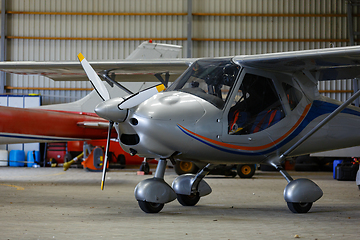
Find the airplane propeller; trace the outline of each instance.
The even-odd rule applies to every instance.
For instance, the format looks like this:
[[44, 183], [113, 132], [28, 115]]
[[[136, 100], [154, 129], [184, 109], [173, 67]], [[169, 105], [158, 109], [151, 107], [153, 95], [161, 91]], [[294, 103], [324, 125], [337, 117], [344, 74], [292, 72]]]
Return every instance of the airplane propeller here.
[[[109, 93], [104, 84], [101, 80], [97, 74], [85, 58], [81, 53], [78, 53], [78, 58], [82, 66], [90, 81], [94, 88], [102, 99], [105, 101], [110, 99], [110, 97]], [[107, 142], [105, 154], [105, 158], [103, 164], [103, 168], [101, 186], [101, 190], [105, 189], [104, 188], [105, 180], [107, 165], [109, 151], [111, 131], [114, 123], [113, 121], [109, 121], [109, 125], [107, 138]]]
[[91, 66], [85, 58], [80, 52], [78, 55], [78, 58], [82, 66], [90, 81], [94, 88], [102, 99], [105, 101], [110, 99], [109, 93], [108, 92], [105, 86], [101, 80], [98, 75]]
[[121, 103], [120, 103], [118, 107], [121, 109], [128, 109], [138, 105], [149, 98], [165, 89], [165, 86], [162, 84], [160, 84], [155, 86], [144, 90], [140, 92], [134, 94], [130, 97], [125, 100]]
[[101, 117], [109, 120], [109, 125], [107, 139], [107, 143], [104, 162], [103, 165], [103, 170], [101, 186], [101, 190], [105, 189], [104, 188], [107, 165], [109, 151], [111, 132], [114, 122], [122, 122], [126, 119], [127, 115], [127, 110], [138, 105], [144, 101], [148, 99], [157, 93], [163, 91], [166, 87], [162, 84], [160, 84], [144, 90], [134, 94], [125, 99], [120, 98], [116, 99], [110, 99], [110, 95], [103, 82], [98, 75], [85, 58], [80, 52], [78, 58], [85, 72], [94, 88], [98, 94], [103, 100], [104, 102], [101, 103], [96, 107], [95, 112]]

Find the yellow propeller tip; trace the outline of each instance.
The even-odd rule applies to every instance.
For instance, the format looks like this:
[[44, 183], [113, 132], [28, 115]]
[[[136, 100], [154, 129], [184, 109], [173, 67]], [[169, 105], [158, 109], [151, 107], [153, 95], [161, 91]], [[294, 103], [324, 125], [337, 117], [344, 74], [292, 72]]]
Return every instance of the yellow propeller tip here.
[[82, 54], [83, 53], [79, 53], [78, 56], [78, 58], [80, 62], [85, 58]]
[[104, 181], [102, 181], [101, 186], [101, 190], [105, 189], [104, 188]]
[[162, 84], [157, 86], [156, 87], [157, 91], [160, 92], [164, 90], [165, 88], [166, 87]]

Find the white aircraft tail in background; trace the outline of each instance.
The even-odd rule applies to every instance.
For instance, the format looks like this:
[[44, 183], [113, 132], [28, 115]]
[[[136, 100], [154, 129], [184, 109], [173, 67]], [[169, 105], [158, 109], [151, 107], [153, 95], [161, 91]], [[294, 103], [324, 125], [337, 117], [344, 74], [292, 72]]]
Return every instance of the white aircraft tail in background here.
[[[0, 116], [0, 144], [21, 143], [62, 141], [66, 141], [88, 139], [102, 139], [107, 137], [106, 130], [108, 127], [108, 121], [98, 117], [94, 112], [95, 107], [103, 101], [94, 89], [93, 91], [80, 100], [70, 103], [47, 105], [31, 109], [25, 109], [9, 107], [1, 107]], [[109, 73], [108, 69], [115, 69], [119, 62], [132, 63], [135, 61], [145, 61], [152, 66], [153, 62], [162, 58], [176, 60], [182, 48], [181, 46], [167, 44], [155, 43], [150, 41], [141, 43], [125, 60], [91, 62], [97, 66], [96, 71], [108, 84], [104, 84], [111, 98], [127, 96], [133, 92], [114, 80], [122, 82], [127, 82], [136, 81], [131, 86], [136, 92], [145, 85], [151, 86], [159, 83], [159, 76], [165, 72], [162, 68], [155, 72], [144, 72], [132, 74], [127, 72], [118, 76]], [[1, 70], [9, 73], [26, 74], [39, 74], [57, 80], [68, 80], [72, 81], [81, 80], [87, 81], [88, 79], [79, 62], [13, 62], [2, 62]], [[188, 66], [186, 63], [178, 73], [182, 73]], [[68, 75], [69, 71], [73, 71], [75, 74]], [[27, 121], [27, 124], [19, 124], [19, 123]]]

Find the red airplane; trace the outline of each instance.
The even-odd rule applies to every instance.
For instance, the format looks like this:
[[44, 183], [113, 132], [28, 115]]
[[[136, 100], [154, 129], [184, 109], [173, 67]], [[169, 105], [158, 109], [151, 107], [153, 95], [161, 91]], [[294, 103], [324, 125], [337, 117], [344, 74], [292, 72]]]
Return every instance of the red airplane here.
[[[44, 142], [59, 142], [80, 140], [93, 139], [103, 139], [107, 137], [108, 122], [101, 118], [97, 117], [95, 113], [69, 112], [40, 109], [26, 109], [0, 106], [0, 143], [4, 143], [8, 144], [15, 143]], [[112, 132], [112, 137], [116, 137], [115, 131]]]

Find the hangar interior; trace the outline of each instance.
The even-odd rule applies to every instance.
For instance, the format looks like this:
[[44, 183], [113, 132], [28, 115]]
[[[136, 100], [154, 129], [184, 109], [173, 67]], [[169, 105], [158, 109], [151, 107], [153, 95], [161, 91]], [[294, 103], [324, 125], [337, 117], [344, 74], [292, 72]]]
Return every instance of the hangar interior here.
[[[125, 0], [1, 0], [1, 43], [1, 61], [64, 61], [75, 62], [80, 52], [90, 61], [115, 60], [125, 59], [142, 43], [147, 41], [183, 46], [178, 58], [195, 58], [261, 54], [351, 46], [358, 43], [360, 1], [326, 0]], [[36, 238], [72, 238], [77, 237], [89, 239], [110, 238], [134, 238], [148, 234], [149, 238], [158, 238], [159, 232], [197, 239], [240, 239], [261, 239], [270, 237], [282, 239], [294, 238], [317, 239], [327, 238], [342, 239], [353, 239], [357, 237], [359, 215], [358, 192], [355, 183], [346, 181], [335, 181], [328, 172], [296, 173], [295, 178], [303, 178], [309, 174], [324, 190], [325, 196], [308, 216], [300, 219], [289, 215], [278, 203], [283, 189], [283, 179], [264, 167], [264, 173], [255, 175], [255, 181], [248, 181], [244, 190], [234, 191], [233, 186], [246, 185], [237, 178], [226, 178], [229, 169], [217, 169], [222, 177], [213, 176], [208, 179], [214, 186], [215, 197], [203, 200], [196, 210], [180, 208], [173, 203], [167, 205], [167, 210], [159, 217], [147, 216], [148, 223], [143, 223], [143, 216], [131, 197], [136, 183], [146, 177], [134, 175], [132, 170], [109, 172], [107, 181], [110, 194], [101, 195], [94, 191], [93, 185], [98, 184], [100, 173], [89, 174], [78, 169], [66, 175], [55, 168], [44, 173], [40, 168], [30, 172], [23, 168], [1, 168], [0, 185], [5, 197], [0, 201], [0, 207], [5, 209], [0, 216], [8, 220], [3, 234], [7, 239]], [[41, 75], [19, 75], [0, 72], [0, 98], [6, 96], [7, 100], [16, 96], [22, 97], [16, 102], [23, 107], [67, 103], [81, 99], [92, 92], [93, 87], [89, 81], [54, 81]], [[341, 101], [347, 101], [360, 87], [357, 79], [345, 79], [333, 81], [321, 81], [318, 86], [320, 94]], [[135, 93], [158, 83], [154, 76], [154, 83], [125, 82], [124, 86]], [[37, 143], [33, 145], [0, 146], [0, 149], [16, 149], [44, 151], [44, 146]], [[171, 181], [176, 176], [171, 170], [161, 177]], [[66, 145], [55, 146], [56, 151], [67, 154]], [[58, 216], [60, 220], [58, 225], [46, 225]], [[125, 196], [122, 203], [118, 203], [118, 192]], [[23, 224], [21, 230], [11, 225], [17, 222]], [[105, 232], [93, 232], [101, 224]], [[194, 171], [193, 167], [185, 163], [184, 168]], [[142, 158], [132, 160], [138, 165]], [[68, 223], [73, 224], [74, 228], [68, 228]], [[249, 170], [238, 168], [237, 172]], [[233, 204], [233, 199], [242, 199]], [[340, 223], [342, 230], [336, 230]], [[244, 227], [239, 230], [239, 222]], [[354, 106], [360, 103], [355, 99]], [[211, 236], [210, 228], [215, 231]], [[24, 213], [28, 219], [22, 219]], [[238, 167], [231, 166], [231, 171]]]
[[[135, 48], [145, 41], [179, 45], [183, 47], [178, 57], [185, 58], [216, 57], [259, 54], [347, 46], [357, 44], [358, 20], [358, 8], [357, 1], [330, 0], [294, 0], [290, 1], [284, 0], [255, 1], [249, 0], [142, 0], [128, 1], [124, 0], [84, 1], [59, 0], [55, 1], [37, 0], [2, 0], [1, 5], [1, 61], [77, 61], [77, 54], [81, 52], [89, 61], [125, 59]], [[43, 105], [72, 102], [89, 94], [93, 88], [89, 81], [56, 81], [37, 75], [2, 74], [0, 80], [0, 94], [15, 95], [39, 94]], [[358, 81], [353, 79], [333, 81], [321, 81], [318, 86], [321, 94], [342, 101], [348, 99], [354, 91], [358, 89]], [[124, 83], [125, 86], [135, 92], [156, 84], [158, 79], [154, 78], [154, 83]], [[121, 95], [126, 95], [124, 91]]]
[[[249, 0], [153, 0], [117, 1], [113, 0], [95, 1], [79, 1], [61, 0], [57, 1], [35, 0], [17, 0], [9, 1], [3, 0], [2, 4], [1, 31], [1, 61], [77, 61], [76, 55], [80, 52], [89, 60], [109, 60], [124, 59], [142, 42], [151, 39], [155, 42], [174, 44], [184, 46], [179, 57], [216, 57], [268, 53], [347, 46], [357, 42], [357, 37], [351, 44], [349, 37], [348, 21], [352, 23], [352, 32], [357, 32], [358, 22], [358, 5], [348, 5], [349, 1], [337, 0], [294, 0], [290, 1], [284, 0], [255, 1]], [[42, 95], [42, 104], [49, 104], [69, 102], [79, 99], [89, 93], [93, 86], [88, 82], [56, 82], [40, 76], [20, 76], [12, 74], [1, 77], [0, 93], [19, 94], [37, 93]], [[319, 87], [320, 91], [327, 96], [343, 101], [350, 97], [353, 90], [353, 84], [351, 80], [332, 82], [322, 82]], [[136, 85], [133, 89], [138, 89], [142, 86]]]

